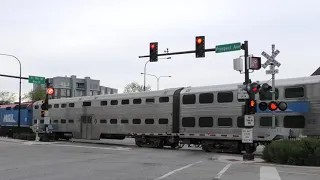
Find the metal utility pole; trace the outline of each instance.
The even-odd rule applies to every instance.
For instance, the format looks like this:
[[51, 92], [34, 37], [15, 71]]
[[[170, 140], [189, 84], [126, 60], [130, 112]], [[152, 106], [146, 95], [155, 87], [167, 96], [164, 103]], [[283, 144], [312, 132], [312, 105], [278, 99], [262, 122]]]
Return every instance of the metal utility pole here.
[[[275, 79], [275, 74], [279, 73], [279, 70], [274, 68], [277, 66], [278, 67], [282, 66], [280, 65], [282, 64], [278, 62], [275, 58], [280, 52], [277, 48], [277, 50], [275, 50], [275, 46], [273, 43], [272, 48], [272, 54], [271, 56], [267, 54], [267, 53], [263, 51], [261, 54], [263, 56], [268, 60], [263, 64], [262, 65], [263, 68], [265, 68], [269, 65], [270, 69], [268, 70], [266, 70], [266, 74], [272, 74], [272, 101], [275, 101], [276, 99]], [[272, 128], [275, 128], [275, 113], [276, 112], [272, 111]]]
[[159, 77], [155, 75], [151, 74], [140, 73], [143, 74], [145, 75], [143, 76], [147, 75], [155, 77], [157, 80], [157, 90], [159, 90], [159, 82], [161, 77], [170, 77], [170, 78], [173, 76], [159, 76]]
[[146, 91], [146, 67], [148, 63], [149, 61], [150, 63], [149, 59], [145, 64], [144, 69], [144, 91]]
[[16, 56], [8, 54], [0, 54], [1, 55], [15, 58], [19, 63], [20, 72], [19, 75], [19, 102], [18, 107], [19, 105], [18, 112], [18, 135], [20, 138], [20, 127], [21, 119], [20, 121], [21, 117], [21, 71], [22, 73], [21, 63], [20, 61]]

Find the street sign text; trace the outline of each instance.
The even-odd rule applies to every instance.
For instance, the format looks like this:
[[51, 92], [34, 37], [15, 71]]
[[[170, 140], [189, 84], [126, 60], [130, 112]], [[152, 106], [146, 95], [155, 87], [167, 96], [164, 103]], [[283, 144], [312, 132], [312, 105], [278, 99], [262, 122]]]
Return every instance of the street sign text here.
[[215, 48], [215, 52], [218, 53], [233, 51], [241, 50], [241, 43], [239, 42], [237, 43], [225, 44], [221, 45], [217, 45]]

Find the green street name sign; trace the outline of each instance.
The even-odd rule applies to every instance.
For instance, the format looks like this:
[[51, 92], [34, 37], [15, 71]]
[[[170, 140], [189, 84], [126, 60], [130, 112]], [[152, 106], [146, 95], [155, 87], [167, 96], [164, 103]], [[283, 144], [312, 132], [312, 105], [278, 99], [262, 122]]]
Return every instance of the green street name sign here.
[[38, 84], [45, 84], [45, 77], [31, 76], [29, 76], [28, 81], [29, 83]]
[[238, 43], [233, 43], [229, 44], [217, 45], [215, 48], [215, 52], [217, 53], [221, 53], [225, 52], [234, 51], [241, 50], [241, 44], [240, 42]]

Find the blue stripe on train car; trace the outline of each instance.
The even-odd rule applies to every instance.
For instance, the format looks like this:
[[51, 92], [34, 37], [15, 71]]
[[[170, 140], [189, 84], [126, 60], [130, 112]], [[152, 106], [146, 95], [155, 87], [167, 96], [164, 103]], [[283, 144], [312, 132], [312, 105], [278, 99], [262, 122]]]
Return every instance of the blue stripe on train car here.
[[[0, 112], [0, 125], [3, 126], [17, 126], [18, 124], [18, 109], [9, 109], [11, 110], [2, 109]], [[28, 126], [32, 125], [32, 110], [28, 109], [21, 109], [20, 116], [21, 119], [20, 124], [22, 126]]]
[[[274, 112], [278, 113], [291, 113], [289, 112], [296, 113], [305, 113], [310, 111], [310, 102], [308, 101], [295, 101], [293, 102], [286, 102], [288, 107], [285, 111], [280, 111], [279, 109]], [[255, 113], [271, 113], [273, 112], [268, 109], [265, 111], [261, 111], [257, 105], [257, 112]]]

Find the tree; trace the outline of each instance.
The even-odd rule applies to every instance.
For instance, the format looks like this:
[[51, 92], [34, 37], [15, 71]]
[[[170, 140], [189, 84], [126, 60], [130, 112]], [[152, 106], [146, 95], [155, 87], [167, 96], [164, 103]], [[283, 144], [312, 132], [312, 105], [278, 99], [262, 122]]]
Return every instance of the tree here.
[[[143, 85], [139, 85], [137, 82], [133, 82], [129, 84], [127, 84], [124, 88], [124, 92], [122, 93], [130, 93], [139, 92], [143, 92], [144, 90], [144, 89]], [[146, 86], [146, 91], [151, 91], [151, 86], [149, 85]]]
[[0, 92], [0, 104], [13, 104], [15, 100], [16, 96], [14, 93], [6, 92]]
[[40, 87], [37, 88], [32, 90], [28, 93], [24, 95], [23, 100], [28, 100], [33, 102], [41, 100], [44, 100], [46, 96], [46, 90]]

